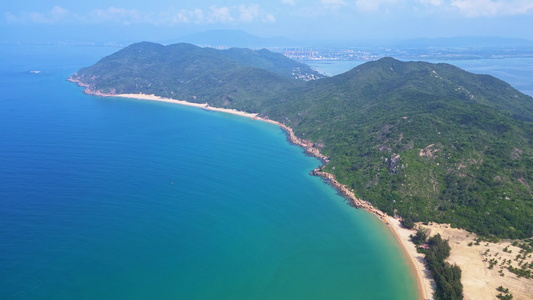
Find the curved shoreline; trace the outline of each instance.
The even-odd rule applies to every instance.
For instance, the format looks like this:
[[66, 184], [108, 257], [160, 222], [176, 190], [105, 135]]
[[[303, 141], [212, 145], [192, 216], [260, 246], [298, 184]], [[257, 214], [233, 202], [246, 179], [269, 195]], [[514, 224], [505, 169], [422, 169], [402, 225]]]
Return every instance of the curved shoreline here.
[[[401, 246], [403, 253], [407, 256], [412, 271], [416, 278], [418, 292], [420, 299], [432, 299], [434, 291], [434, 283], [428, 275], [429, 271], [426, 267], [423, 259], [420, 260], [421, 255], [417, 255], [415, 246], [411, 243], [409, 238], [410, 230], [403, 228], [400, 224], [400, 220], [392, 218], [380, 210], [374, 207], [370, 202], [357, 198], [351, 190], [337, 181], [334, 175], [323, 171], [325, 164], [329, 162], [329, 158], [321, 153], [311, 142], [296, 137], [292, 129], [284, 124], [276, 121], [261, 117], [256, 113], [250, 113], [231, 109], [212, 107], [205, 103], [196, 103], [153, 95], [141, 94], [119, 94], [103, 93], [97, 90], [93, 90], [87, 85], [72, 77], [67, 80], [76, 83], [80, 86], [85, 87], [84, 94], [106, 97], [114, 97], [136, 99], [178, 104], [200, 108], [207, 110], [223, 112], [266, 122], [277, 125], [286, 132], [288, 141], [295, 145], [302, 147], [306, 154], [317, 158], [322, 161], [323, 165], [311, 171], [310, 175], [321, 177], [327, 183], [334, 187], [339, 193], [350, 201], [350, 204], [356, 208], [361, 208], [371, 213], [380, 219], [391, 231]], [[405, 233], [400, 234], [401, 229], [407, 231], [407, 236]]]

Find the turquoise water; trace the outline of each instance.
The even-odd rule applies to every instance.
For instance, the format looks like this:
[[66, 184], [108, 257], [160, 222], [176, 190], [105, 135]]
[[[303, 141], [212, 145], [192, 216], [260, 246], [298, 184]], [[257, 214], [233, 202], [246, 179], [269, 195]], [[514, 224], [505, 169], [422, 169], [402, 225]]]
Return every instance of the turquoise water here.
[[65, 81], [70, 74], [117, 50], [112, 48], [36, 46], [2, 46], [0, 72], [0, 256], [0, 299], [413, 299], [417, 297], [415, 280], [391, 233], [373, 215], [352, 208], [330, 187], [307, 173], [320, 164], [318, 160], [304, 156], [302, 149], [288, 143], [282, 130], [274, 125], [231, 115], [176, 105], [128, 99], [102, 98], [84, 95], [79, 87]]

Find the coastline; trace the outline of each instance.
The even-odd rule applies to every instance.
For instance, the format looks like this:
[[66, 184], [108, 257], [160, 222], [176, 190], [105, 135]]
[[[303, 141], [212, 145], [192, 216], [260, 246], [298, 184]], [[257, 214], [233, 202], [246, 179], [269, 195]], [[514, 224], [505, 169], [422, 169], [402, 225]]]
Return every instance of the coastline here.
[[93, 90], [87, 85], [72, 77], [67, 80], [76, 83], [80, 86], [85, 87], [84, 94], [106, 97], [114, 97], [136, 99], [178, 104], [200, 108], [211, 111], [217, 111], [236, 115], [277, 125], [285, 131], [289, 142], [303, 148], [306, 154], [317, 158], [321, 160], [324, 165], [311, 171], [310, 175], [321, 177], [324, 181], [332, 186], [342, 195], [350, 201], [350, 204], [356, 208], [361, 208], [371, 213], [380, 219], [391, 231], [399, 243], [401, 249], [408, 260], [412, 271], [416, 278], [417, 284], [417, 288], [420, 299], [432, 299], [435, 288], [434, 281], [429, 277], [430, 272], [425, 265], [425, 261], [422, 255], [416, 252], [416, 248], [410, 241], [409, 235], [415, 233], [414, 230], [405, 229], [400, 224], [400, 220], [389, 216], [385, 213], [374, 207], [370, 202], [359, 199], [355, 196], [354, 192], [338, 182], [333, 174], [327, 173], [322, 170], [329, 159], [325, 156], [310, 142], [296, 137], [293, 130], [289, 127], [279, 122], [265, 118], [260, 117], [257, 113], [250, 113], [231, 109], [212, 107], [205, 103], [196, 103], [153, 95], [141, 94], [123, 94], [103, 93], [97, 90]]
[[415, 230], [404, 228], [399, 219], [387, 216], [382, 220], [389, 228], [400, 244], [405, 255], [409, 258], [412, 271], [415, 275], [420, 296], [424, 299], [433, 299], [433, 294], [436, 288], [436, 283], [432, 277], [431, 272], [426, 266], [424, 254], [418, 253], [416, 247], [410, 240], [410, 235], [415, 235]]

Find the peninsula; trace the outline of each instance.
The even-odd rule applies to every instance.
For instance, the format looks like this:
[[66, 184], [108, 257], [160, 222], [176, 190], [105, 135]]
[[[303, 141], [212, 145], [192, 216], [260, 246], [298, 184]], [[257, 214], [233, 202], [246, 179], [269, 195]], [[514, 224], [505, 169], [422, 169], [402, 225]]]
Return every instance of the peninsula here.
[[[364, 64], [338, 76], [326, 78], [303, 65], [266, 50], [256, 51], [244, 49], [217, 50], [182, 44], [166, 46], [143, 42], [128, 47], [73, 75], [70, 80], [86, 87], [86, 93], [104, 96], [120, 96], [174, 102], [230, 112], [275, 123], [287, 130], [290, 141], [305, 148], [307, 152], [320, 158], [326, 164], [311, 173], [323, 177], [356, 205], [372, 212], [389, 224], [409, 252], [408, 235], [398, 233], [403, 229], [391, 216], [411, 222], [435, 222], [465, 229], [485, 237], [526, 238], [533, 236], [533, 143], [533, 99], [492, 76], [472, 74], [450, 65], [419, 62], [403, 62], [390, 58]], [[423, 266], [418, 265], [419, 280], [425, 280]], [[422, 291], [423, 296], [429, 298], [432, 292]]]

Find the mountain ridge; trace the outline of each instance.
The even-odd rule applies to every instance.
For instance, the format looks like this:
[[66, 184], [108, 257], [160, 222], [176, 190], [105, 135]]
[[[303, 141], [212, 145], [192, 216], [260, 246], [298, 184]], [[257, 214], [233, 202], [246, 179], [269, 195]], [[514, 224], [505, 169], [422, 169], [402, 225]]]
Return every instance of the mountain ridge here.
[[[296, 134], [321, 145], [321, 151], [331, 159], [323, 170], [335, 174], [338, 181], [354, 190], [357, 196], [371, 201], [375, 206], [391, 215], [396, 213], [416, 221], [450, 223], [485, 235], [494, 234], [510, 237], [528, 237], [532, 235], [533, 224], [525, 215], [532, 216], [531, 168], [533, 164], [531, 147], [533, 132], [531, 117], [532, 98], [522, 94], [504, 82], [491, 76], [473, 74], [447, 64], [433, 64], [422, 62], [402, 62], [389, 58], [361, 65], [343, 74], [313, 82], [291, 93], [296, 96], [274, 103], [264, 112], [268, 117], [279, 120], [295, 130]], [[510, 209], [521, 210], [521, 213], [509, 213]], [[494, 200], [508, 197], [507, 201]]]
[[185, 100], [198, 103], [213, 102], [210, 104], [222, 106], [235, 105], [242, 110], [252, 110], [256, 107], [248, 100], [251, 96], [266, 99], [281, 91], [302, 83], [304, 79], [325, 77], [304, 64], [293, 61], [281, 55], [265, 50], [254, 51], [249, 49], [233, 48], [226, 50], [218, 50], [211, 48], [203, 48], [190, 44], [182, 43], [165, 46], [149, 42], [139, 42], [131, 45], [102, 59], [93, 66], [80, 69], [74, 77], [88, 86], [89, 90], [97, 90], [104, 94], [125, 93], [144, 93]]

